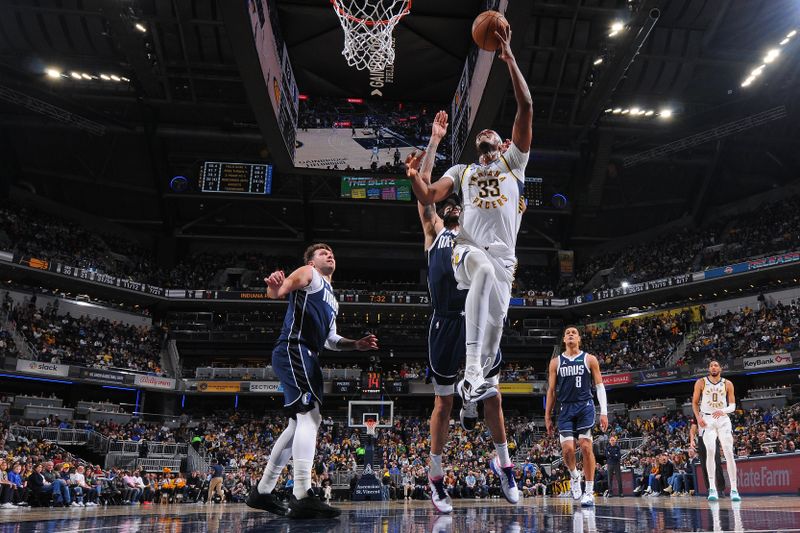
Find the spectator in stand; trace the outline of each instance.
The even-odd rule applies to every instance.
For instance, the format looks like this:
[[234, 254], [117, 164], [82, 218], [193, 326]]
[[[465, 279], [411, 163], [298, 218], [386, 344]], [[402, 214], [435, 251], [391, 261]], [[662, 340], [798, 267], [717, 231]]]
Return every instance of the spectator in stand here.
[[609, 438], [609, 442], [605, 450], [605, 455], [607, 463], [608, 481], [608, 496], [614, 496], [614, 481], [616, 478], [616, 496], [623, 496], [622, 486], [621, 465], [621, 449], [617, 442], [617, 438], [615, 434]]

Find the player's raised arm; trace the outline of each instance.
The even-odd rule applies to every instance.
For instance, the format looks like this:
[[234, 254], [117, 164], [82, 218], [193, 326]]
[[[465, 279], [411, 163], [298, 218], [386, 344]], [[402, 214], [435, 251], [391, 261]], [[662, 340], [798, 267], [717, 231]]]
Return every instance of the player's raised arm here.
[[559, 358], [553, 357], [550, 362], [548, 372], [548, 386], [546, 398], [545, 415], [545, 422], [546, 430], [548, 435], [552, 434], [552, 429], [551, 413], [554, 407], [555, 399], [555, 392], [557, 379], [558, 359]]
[[445, 177], [436, 181], [435, 183], [425, 182], [422, 178], [419, 171], [420, 165], [426, 153], [425, 151], [419, 153], [414, 151], [407, 157], [405, 162], [406, 168], [406, 174], [410, 178], [413, 191], [419, 202], [424, 205], [434, 204], [447, 198], [453, 189], [455, 183], [453, 179]]
[[313, 267], [308, 264], [297, 269], [286, 277], [283, 271], [279, 270], [274, 272], [264, 280], [267, 285], [267, 298], [274, 299], [282, 298], [294, 291], [306, 287], [311, 283], [313, 276]]
[[512, 131], [512, 139], [514, 144], [521, 152], [526, 153], [530, 150], [532, 139], [532, 128], [533, 108], [532, 99], [528, 85], [517, 64], [511, 48], [511, 27], [506, 25], [504, 32], [494, 32], [500, 42], [499, 58], [507, 63], [511, 77], [515, 97], [517, 105], [517, 110]]
[[[433, 123], [430, 141], [422, 159], [419, 171], [419, 175], [423, 182], [430, 186], [430, 182], [432, 170], [435, 163], [437, 147], [446, 133], [447, 127], [447, 113], [444, 111], [439, 111], [436, 115]], [[434, 203], [424, 204], [418, 201], [418, 209], [421, 222], [425, 236], [425, 249], [429, 248], [432, 244], [436, 236], [441, 230], [444, 224], [440, 217], [437, 215]]]

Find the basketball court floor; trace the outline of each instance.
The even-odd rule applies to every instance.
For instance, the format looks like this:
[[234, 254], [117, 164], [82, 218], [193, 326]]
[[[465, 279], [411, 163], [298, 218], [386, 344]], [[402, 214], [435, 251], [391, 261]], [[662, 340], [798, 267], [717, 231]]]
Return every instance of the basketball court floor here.
[[111, 532], [226, 533], [261, 532], [288, 533], [305, 532], [312, 533], [345, 532], [373, 533], [479, 533], [566, 532], [572, 533], [726, 531], [745, 532], [800, 532], [800, 497], [750, 497], [735, 505], [727, 499], [712, 505], [701, 498], [683, 497], [679, 498], [625, 498], [599, 499], [594, 510], [583, 510], [570, 500], [554, 498], [529, 498], [514, 507], [500, 500], [454, 500], [454, 513], [448, 517], [436, 514], [427, 502], [393, 502], [337, 503], [344, 513], [336, 520], [297, 521], [276, 517], [265, 512], [249, 510], [244, 504], [206, 505], [174, 505], [139, 507], [9, 510], [0, 510], [0, 533], [55, 532]]

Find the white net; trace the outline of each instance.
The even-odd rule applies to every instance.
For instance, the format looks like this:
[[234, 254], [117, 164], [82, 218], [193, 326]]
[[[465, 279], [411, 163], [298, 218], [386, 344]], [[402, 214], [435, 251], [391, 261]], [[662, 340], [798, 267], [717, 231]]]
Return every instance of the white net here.
[[412, 0], [331, 0], [344, 32], [344, 45], [342, 53], [350, 66], [360, 70], [380, 71], [394, 63], [395, 53], [392, 43], [392, 32], [403, 16], [409, 13]]

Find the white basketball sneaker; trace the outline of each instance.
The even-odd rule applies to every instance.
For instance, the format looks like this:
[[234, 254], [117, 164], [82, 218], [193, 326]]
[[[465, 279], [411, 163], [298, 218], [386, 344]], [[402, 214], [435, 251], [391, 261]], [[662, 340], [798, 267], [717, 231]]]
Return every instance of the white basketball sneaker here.
[[519, 502], [519, 492], [514, 478], [513, 465], [504, 466], [500, 465], [499, 459], [495, 456], [490, 462], [490, 468], [500, 480], [501, 484], [501, 488], [505, 498], [509, 503], [516, 504]]
[[435, 508], [441, 513], [447, 514], [452, 512], [453, 508], [451, 499], [444, 487], [443, 481], [443, 477], [431, 478], [429, 475], [428, 479], [431, 490], [431, 499]]
[[583, 495], [583, 491], [581, 487], [581, 476], [580, 474], [576, 477], [571, 477], [570, 481], [571, 491], [573, 499], [577, 501], [581, 499]]
[[581, 506], [584, 507], [592, 507], [595, 505], [594, 500], [594, 496], [592, 493], [586, 492], [581, 499]]

